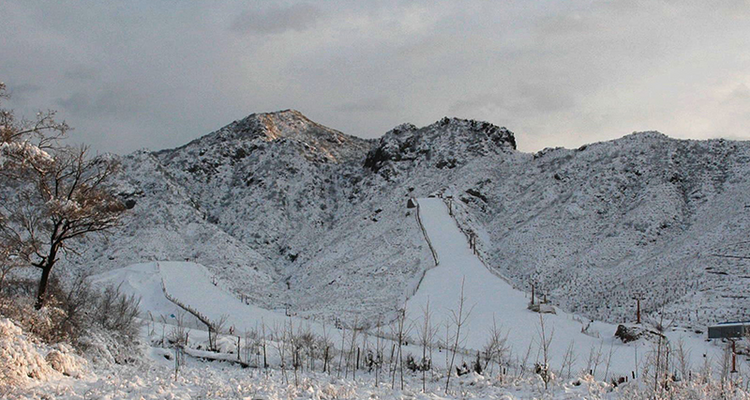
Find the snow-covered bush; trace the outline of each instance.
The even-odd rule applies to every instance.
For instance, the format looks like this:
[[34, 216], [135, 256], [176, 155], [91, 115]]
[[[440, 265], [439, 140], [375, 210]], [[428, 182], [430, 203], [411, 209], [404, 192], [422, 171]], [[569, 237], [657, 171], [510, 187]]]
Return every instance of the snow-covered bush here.
[[25, 335], [20, 327], [8, 318], [0, 318], [0, 390], [4, 387], [20, 386], [27, 378], [40, 379], [44, 379], [51, 371], [44, 357], [40, 352], [38, 346], [34, 343]]
[[[40, 310], [34, 310], [34, 296], [24, 294], [23, 286], [28, 285], [27, 281], [15, 281], [7, 283], [7, 288], [0, 295], [0, 315], [11, 319], [29, 334], [47, 343], [55, 343], [69, 339], [65, 312], [57, 306], [57, 302], [52, 302], [46, 307]], [[17, 290], [10, 291], [11, 287]]]
[[67, 376], [75, 377], [76, 378], [81, 376], [87, 361], [74, 354], [74, 349], [70, 346], [62, 343], [58, 343], [53, 348], [46, 356], [45, 359], [51, 368]]
[[83, 352], [94, 360], [117, 363], [128, 363], [136, 359], [140, 350], [137, 340], [140, 321], [137, 319], [139, 299], [125, 295], [116, 287], [107, 287], [102, 291], [93, 287], [83, 276], [67, 289], [63, 289], [55, 284], [51, 284], [48, 304], [39, 311], [34, 308], [33, 290], [28, 290], [29, 282], [22, 281], [10, 282], [0, 294], [0, 315], [11, 319], [30, 335], [48, 344], [61, 344], [57, 349], [60, 355], [52, 356], [59, 367], [63, 364], [64, 355], [69, 353], [66, 343]]

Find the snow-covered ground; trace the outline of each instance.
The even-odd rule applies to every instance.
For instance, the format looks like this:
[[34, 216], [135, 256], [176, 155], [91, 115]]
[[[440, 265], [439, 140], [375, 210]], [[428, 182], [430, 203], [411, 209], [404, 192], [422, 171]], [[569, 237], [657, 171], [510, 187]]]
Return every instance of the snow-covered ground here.
[[[458, 311], [462, 280], [464, 285], [464, 311], [468, 320], [462, 328], [460, 346], [463, 350], [457, 360], [458, 364], [471, 361], [475, 353], [484, 349], [494, 325], [500, 330], [510, 351], [507, 357], [508, 364], [514, 366], [542, 362], [540, 314], [544, 320], [546, 338], [550, 339], [548, 363], [555, 369], [562, 370], [566, 353], [571, 349], [571, 365], [565, 368], [575, 372], [594, 370], [596, 378], [601, 379], [630, 375], [644, 368], [647, 353], [652, 352], [652, 344], [643, 340], [625, 345], [613, 336], [617, 326], [605, 323], [584, 321], [579, 317], [556, 309], [556, 314], [541, 314], [528, 310], [529, 300], [525, 293], [516, 290], [505, 281], [489, 272], [473, 252], [441, 199], [419, 199], [422, 222], [440, 260], [439, 265], [427, 271], [415, 295], [408, 300], [406, 309], [409, 337], [416, 338], [421, 327], [422, 312], [429, 300], [435, 334], [432, 342], [442, 351], [455, 332], [453, 317]], [[144, 315], [150, 314], [153, 320], [174, 325], [182, 309], [166, 298], [165, 294], [214, 321], [226, 317], [225, 331], [231, 329], [237, 337], [251, 331], [259, 332], [263, 327], [270, 333], [289, 325], [323, 335], [325, 329], [330, 338], [341, 337], [342, 331], [316, 322], [289, 316], [242, 302], [220, 286], [202, 265], [189, 262], [153, 262], [131, 266], [99, 275], [94, 278], [99, 283], [122, 284], [122, 290], [141, 296]], [[680, 329], [671, 329], [666, 334], [672, 344], [682, 341], [692, 366], [702, 365], [706, 358], [715, 361], [721, 359], [722, 349], [704, 341], [702, 336]], [[421, 356], [421, 349], [412, 342], [403, 352]], [[435, 367], [444, 367], [448, 360], [441, 355], [433, 360]], [[194, 320], [188, 326], [201, 329], [206, 327]], [[388, 333], [393, 332], [388, 326], [381, 331]], [[586, 324], [586, 334], [581, 331]]]
[[[5, 372], [9, 366], [26, 362], [28, 367], [12, 386], [0, 386], [0, 397], [10, 399], [243, 399], [251, 400], [314, 399], [413, 399], [417, 400], [462, 399], [501, 399], [505, 400], [526, 399], [653, 399], [649, 382], [628, 382], [617, 387], [585, 375], [568, 379], [555, 378], [547, 389], [535, 373], [499, 375], [486, 373], [482, 376], [473, 373], [453, 378], [449, 391], [445, 392], [445, 374], [439, 370], [427, 374], [423, 391], [422, 374], [405, 371], [402, 390], [400, 372], [394, 377], [384, 368], [379, 380], [374, 373], [362, 368], [355, 377], [336, 370], [326, 373], [307, 369], [296, 372], [290, 370], [282, 371], [276, 364], [268, 368], [243, 368], [227, 362], [209, 362], [190, 357], [186, 358], [178, 373], [174, 369], [174, 350], [151, 346], [136, 364], [126, 365], [106, 364], [88, 364], [77, 356], [68, 357], [65, 365], [74, 368], [75, 374], [64, 374], [45, 365], [45, 352], [48, 358], [54, 350], [32, 342], [12, 322], [0, 318], [0, 345], [13, 345], [12, 352], [4, 351], [4, 355], [13, 355], [11, 362], [0, 365], [0, 371]], [[675, 399], [749, 399], [739, 375], [720, 385], [716, 380], [705, 382], [697, 373], [690, 382], [674, 382], [668, 392], [662, 391], [662, 395]]]
[[[493, 325], [502, 330], [516, 362], [523, 359], [530, 350], [529, 362], [542, 362], [541, 318], [544, 324], [546, 339], [551, 341], [549, 348], [549, 363], [556, 368], [561, 368], [568, 347], [574, 349], [577, 357], [572, 370], [594, 369], [587, 357], [591, 352], [602, 353], [605, 359], [611, 359], [607, 378], [603, 365], [599, 366], [602, 380], [613, 376], [626, 376], [642, 368], [645, 353], [651, 349], [643, 343], [624, 344], [613, 336], [618, 326], [600, 322], [592, 322], [555, 308], [555, 314], [542, 314], [528, 310], [530, 299], [526, 293], [516, 290], [504, 280], [490, 272], [472, 250], [442, 199], [436, 198], [418, 198], [422, 223], [430, 240], [438, 255], [439, 265], [427, 271], [416, 293], [407, 303], [407, 315], [414, 320], [416, 326], [421, 326], [421, 316], [428, 305], [433, 314], [431, 323], [438, 328], [438, 337], [445, 337], [445, 325], [449, 326], [450, 335], [454, 333], [462, 287], [464, 300], [463, 313], [466, 320], [461, 333], [461, 346], [473, 351], [482, 350], [489, 338]], [[690, 361], [694, 366], [703, 363], [704, 357], [715, 358], [720, 357], [721, 349], [704, 341], [704, 337], [681, 329], [670, 330], [665, 334], [673, 344], [681, 340], [690, 351]], [[635, 360], [640, 350], [640, 359]]]
[[[296, 399], [368, 398], [373, 399], [446, 399], [463, 398], [512, 399], [544, 398], [549, 399], [624, 399], [649, 397], [650, 384], [635, 380], [616, 388], [608, 381], [619, 376], [626, 376], [634, 370], [636, 351], [640, 358], [636, 373], [643, 374], [652, 345], [642, 340], [625, 346], [613, 338], [614, 324], [592, 323], [587, 334], [581, 333], [581, 324], [575, 316], [557, 310], [557, 314], [544, 316], [546, 333], [550, 338], [550, 366], [555, 376], [547, 389], [532, 365], [540, 361], [539, 314], [527, 310], [527, 296], [491, 273], [475, 255], [441, 199], [419, 199], [421, 222], [441, 262], [428, 271], [415, 294], [407, 301], [409, 344], [404, 346], [404, 358], [412, 354], [418, 360], [422, 352], [416, 338], [422, 309], [429, 300], [435, 326], [450, 320], [450, 315], [457, 310], [462, 280], [468, 320], [463, 328], [461, 348], [455, 364], [471, 363], [488, 338], [490, 329], [495, 323], [506, 334], [511, 358], [502, 375], [498, 366], [480, 376], [473, 373], [452, 379], [449, 391], [445, 394], [447, 354], [444, 344], [433, 348], [433, 369], [426, 374], [426, 391], [422, 392], [422, 374], [404, 369], [404, 390], [400, 386], [401, 376], [394, 357], [395, 342], [386, 339], [379, 344], [385, 350], [382, 371], [378, 374], [363, 367], [353, 376], [348, 366], [353, 360], [341, 362], [337, 354], [329, 373], [321, 372], [322, 360], [312, 365], [304, 362], [302, 369], [295, 374], [287, 357], [285, 371], [281, 369], [284, 348], [279, 338], [278, 329], [290, 326], [304, 327], [319, 336], [325, 328], [321, 324], [247, 304], [234, 297], [200, 264], [189, 262], [154, 262], [135, 265], [93, 276], [94, 283], [119, 285], [122, 292], [140, 295], [144, 319], [143, 336], [149, 345], [138, 365], [86, 364], [82, 359], [68, 356], [77, 369], [73, 378], [44, 366], [44, 356], [53, 350], [42, 345], [32, 344], [8, 321], [2, 321], [4, 344], [20, 350], [5, 353], [17, 361], [26, 359], [39, 371], [20, 377], [25, 383], [0, 390], [8, 398], [189, 399], [193, 398]], [[207, 352], [205, 326], [188, 316], [186, 324], [190, 339], [186, 351], [187, 356], [176, 376], [174, 370], [175, 350], [164, 340], [174, 334], [178, 316], [184, 314], [183, 306], [211, 319], [227, 318], [225, 329], [219, 340], [220, 353]], [[706, 361], [716, 372], [721, 361], [720, 349], [681, 329], [666, 333], [672, 343], [682, 339], [696, 378]], [[260, 324], [268, 327], [268, 369], [261, 368], [259, 347], [246, 341], [241, 355], [237, 355], [236, 338], [246, 331], [257, 330]], [[674, 384], [694, 398], [709, 398], [720, 392], [719, 385], [696, 380]], [[327, 334], [337, 348], [340, 337], [345, 348], [352, 347], [351, 332], [328, 326]], [[572, 348], [573, 364], [567, 377], [561, 360], [568, 348]], [[354, 342], [372, 350], [378, 345], [377, 338], [371, 336]], [[731, 376], [739, 384], [748, 366], [740, 359], [740, 374]], [[742, 390], [733, 390], [728, 398], [744, 399], [748, 396]], [[434, 341], [444, 343], [443, 329], [439, 329]], [[587, 377], [586, 368], [599, 370]], [[595, 353], [597, 361], [591, 365], [590, 356]], [[226, 333], [231, 326], [234, 336]], [[234, 362], [239, 357], [245, 364]]]
[[[260, 330], [262, 323], [270, 329], [288, 324], [291, 318], [279, 313], [264, 309], [248, 303], [244, 303], [221, 287], [202, 265], [191, 262], [178, 262], [161, 261], [133, 265], [94, 276], [92, 281], [102, 284], [120, 285], [123, 292], [141, 297], [140, 307], [145, 318], [152, 317], [156, 322], [165, 321], [169, 324], [176, 324], [176, 317], [181, 313], [190, 319], [190, 315], [182, 306], [198, 312], [212, 321], [218, 321], [225, 317], [224, 329], [231, 330], [239, 335], [251, 330]], [[192, 326], [205, 329], [207, 327], [192, 322]], [[294, 318], [293, 321], [301, 325], [304, 321]], [[178, 305], [168, 298], [177, 300]]]

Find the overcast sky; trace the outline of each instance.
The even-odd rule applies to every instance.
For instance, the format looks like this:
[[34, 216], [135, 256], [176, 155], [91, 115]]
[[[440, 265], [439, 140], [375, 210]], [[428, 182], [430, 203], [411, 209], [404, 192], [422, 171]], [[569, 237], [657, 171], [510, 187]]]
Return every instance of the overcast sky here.
[[0, 0], [0, 79], [13, 91], [9, 107], [29, 116], [39, 109], [54, 109], [76, 129], [70, 135], [102, 152], [126, 153], [141, 148], [159, 149], [178, 146], [252, 113], [292, 108], [325, 125], [360, 137], [378, 137], [401, 122], [423, 126], [446, 116], [486, 120], [514, 131], [521, 151], [534, 151], [553, 146], [577, 147], [585, 143], [615, 138], [639, 130], [658, 130], [672, 137], [750, 139], [750, 0], [576, 1], [353, 1], [335, 0], [314, 2], [252, 1], [48, 1]]

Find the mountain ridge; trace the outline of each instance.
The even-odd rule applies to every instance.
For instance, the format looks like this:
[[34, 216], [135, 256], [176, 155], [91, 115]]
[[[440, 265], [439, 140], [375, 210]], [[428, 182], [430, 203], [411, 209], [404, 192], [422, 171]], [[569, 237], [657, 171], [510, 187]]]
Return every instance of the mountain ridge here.
[[[750, 223], [744, 215], [744, 203], [750, 204], [748, 177], [749, 143], [723, 140], [687, 141], [648, 131], [570, 149], [556, 148], [527, 154], [516, 150], [515, 134], [504, 128], [480, 121], [446, 118], [421, 128], [403, 123], [376, 140], [360, 139], [314, 123], [295, 110], [274, 113], [253, 114], [180, 147], [151, 153], [148, 164], [138, 155], [123, 156], [124, 173], [118, 178], [124, 194], [136, 200], [131, 217], [149, 238], [170, 237], [170, 246], [146, 243], [134, 229], [120, 228], [109, 243], [96, 246], [73, 263], [95, 265], [102, 270], [142, 261], [141, 256], [201, 261], [234, 291], [267, 308], [287, 308], [304, 316], [327, 318], [376, 318], [393, 314], [432, 259], [411, 211], [406, 208], [408, 198], [451, 194], [458, 223], [478, 236], [478, 248], [491, 269], [527, 291], [532, 280], [559, 306], [595, 318], [618, 323], [632, 313], [632, 291], [644, 291], [644, 313], [669, 312], [685, 325], [731, 316], [750, 316], [742, 301], [750, 292], [729, 278], [746, 275], [741, 264], [707, 258], [703, 255], [744, 235]], [[136, 254], [126, 257], [121, 241], [138, 243]], [[177, 238], [183, 224], [200, 233]], [[730, 275], [713, 274], [704, 269], [707, 262]], [[665, 299], [659, 285], [667, 285], [673, 297]], [[164, 204], [179, 204], [178, 211], [164, 211]], [[118, 254], [113, 260], [106, 257], [108, 251]], [[697, 308], [704, 314], [690, 315]]]

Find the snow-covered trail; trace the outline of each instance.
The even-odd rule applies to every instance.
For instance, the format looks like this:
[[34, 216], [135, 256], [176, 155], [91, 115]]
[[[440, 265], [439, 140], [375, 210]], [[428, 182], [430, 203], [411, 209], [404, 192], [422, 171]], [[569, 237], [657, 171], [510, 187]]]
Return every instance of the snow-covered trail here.
[[[408, 300], [406, 309], [408, 317], [414, 321], [415, 328], [421, 326], [423, 311], [428, 302], [433, 315], [432, 324], [439, 327], [438, 338], [443, 342], [446, 334], [445, 324], [450, 324], [450, 331], [454, 333], [453, 315], [458, 312], [463, 279], [464, 313], [468, 313], [467, 323], [461, 328], [462, 348], [481, 350], [489, 338], [493, 322], [507, 335], [513, 358], [522, 361], [530, 347], [529, 362], [542, 361], [540, 314], [527, 309], [529, 300], [523, 292], [516, 290], [505, 281], [492, 274], [472, 252], [464, 235], [460, 230], [442, 200], [437, 198], [418, 199], [421, 220], [440, 261], [439, 265], [427, 271], [415, 295]], [[581, 332], [583, 326], [579, 319], [558, 309], [556, 315], [543, 314], [546, 338], [552, 337], [549, 359], [552, 368], [560, 370], [568, 346], [573, 347], [577, 361], [573, 371], [579, 371], [586, 368], [590, 349], [601, 350], [605, 363], [611, 349], [613, 354], [609, 372], [624, 375], [635, 369], [635, 344], [623, 344], [614, 338], [615, 325], [596, 322], [591, 324], [588, 335]], [[688, 347], [692, 346], [694, 362], [699, 362], [707, 347], [698, 336], [676, 331], [669, 334], [671, 340], [682, 337]], [[648, 348], [648, 344], [641, 342], [639, 350], [641, 359]], [[598, 368], [605, 369], [603, 362]]]
[[[206, 268], [200, 264], [188, 262], [157, 262], [157, 267], [160, 272], [167, 293], [184, 305], [205, 315], [214, 322], [226, 317], [225, 329], [231, 328], [237, 334], [251, 330], [260, 330], [263, 323], [269, 328], [282, 327], [289, 324], [290, 318], [272, 311], [249, 304], [245, 304], [229, 292], [214, 284]], [[295, 329], [300, 322], [295, 319], [294, 325]]]
[[[190, 262], [175, 262], [161, 261], [133, 265], [96, 276], [92, 281], [104, 284], [122, 285], [121, 290], [129, 294], [135, 294], [141, 298], [141, 310], [159, 318], [164, 317], [169, 323], [174, 323], [173, 319], [182, 309], [165, 296], [164, 290], [181, 304], [199, 312], [213, 321], [217, 321], [226, 315], [225, 329], [232, 327], [235, 334], [241, 334], [246, 331], [262, 329], [263, 324], [268, 331], [287, 326], [292, 322], [295, 331], [300, 327], [315, 326], [313, 332], [322, 333], [322, 325], [312, 324], [308, 321], [297, 318], [291, 318], [279, 313], [252, 305], [245, 304], [223, 288], [213, 284], [210, 275], [204, 266]], [[206, 328], [198, 324], [197, 328]], [[197, 322], [191, 321], [193, 325]]]

